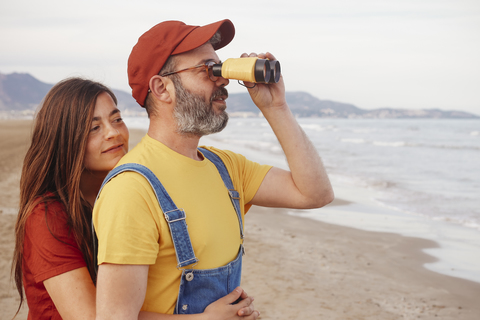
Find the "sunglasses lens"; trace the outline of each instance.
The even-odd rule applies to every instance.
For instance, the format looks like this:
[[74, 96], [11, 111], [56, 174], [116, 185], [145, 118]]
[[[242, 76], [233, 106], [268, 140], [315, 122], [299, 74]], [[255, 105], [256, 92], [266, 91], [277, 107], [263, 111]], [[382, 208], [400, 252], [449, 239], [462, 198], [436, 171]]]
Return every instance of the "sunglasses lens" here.
[[210, 80], [214, 81], [214, 82], [218, 80], [218, 77], [214, 76], [213, 73], [213, 67], [215, 64], [215, 62], [214, 61], [210, 61], [205, 64], [209, 78], [210, 78]]

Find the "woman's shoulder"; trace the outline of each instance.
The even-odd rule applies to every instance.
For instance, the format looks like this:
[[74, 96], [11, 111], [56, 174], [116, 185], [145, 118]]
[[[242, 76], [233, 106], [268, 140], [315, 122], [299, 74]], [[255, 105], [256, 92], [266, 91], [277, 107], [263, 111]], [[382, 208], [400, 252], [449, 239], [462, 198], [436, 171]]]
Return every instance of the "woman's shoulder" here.
[[58, 223], [65, 224], [67, 218], [64, 206], [62, 203], [51, 194], [50, 193], [37, 198], [35, 201], [36, 204], [32, 210], [27, 220], [27, 227], [32, 224], [37, 226], [39, 223], [43, 223], [48, 222], [48, 224], [54, 224]]

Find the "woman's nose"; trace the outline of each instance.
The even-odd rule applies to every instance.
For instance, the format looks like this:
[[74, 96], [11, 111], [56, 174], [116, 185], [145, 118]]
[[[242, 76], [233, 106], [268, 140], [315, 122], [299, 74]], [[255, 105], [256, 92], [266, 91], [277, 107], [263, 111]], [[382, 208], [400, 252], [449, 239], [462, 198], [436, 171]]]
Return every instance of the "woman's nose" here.
[[107, 128], [106, 140], [107, 139], [113, 138], [119, 135], [119, 133], [118, 129], [117, 129], [111, 125], [110, 124]]

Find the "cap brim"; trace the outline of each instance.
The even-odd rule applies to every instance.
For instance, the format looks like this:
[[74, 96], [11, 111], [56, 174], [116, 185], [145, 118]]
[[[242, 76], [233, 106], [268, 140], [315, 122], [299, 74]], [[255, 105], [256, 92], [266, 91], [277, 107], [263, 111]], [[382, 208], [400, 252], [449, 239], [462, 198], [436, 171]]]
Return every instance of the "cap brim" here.
[[233, 40], [235, 33], [235, 31], [233, 23], [230, 20], [226, 19], [221, 21], [220, 21], [193, 29], [183, 40], [175, 49], [172, 53], [172, 55], [183, 53], [197, 48], [201, 46], [210, 40], [215, 34], [218, 30], [220, 32], [221, 38], [220, 42], [214, 45], [214, 49], [217, 50], [225, 46]]

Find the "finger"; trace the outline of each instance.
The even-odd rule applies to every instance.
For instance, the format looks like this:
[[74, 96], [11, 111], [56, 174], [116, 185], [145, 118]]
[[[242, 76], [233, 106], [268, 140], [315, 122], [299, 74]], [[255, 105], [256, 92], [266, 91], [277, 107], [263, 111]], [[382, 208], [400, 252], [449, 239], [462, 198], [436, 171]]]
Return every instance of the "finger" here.
[[245, 299], [249, 296], [248, 295], [244, 289], [240, 297], [241, 299]]
[[242, 53], [240, 57], [245, 58], [243, 57], [248, 57], [248, 54], [246, 53]]
[[246, 307], [244, 307], [238, 310], [237, 315], [242, 316], [248, 316], [252, 314], [255, 310], [253, 303], [252, 303]]
[[257, 310], [256, 309], [253, 313], [248, 316], [243, 317], [242, 319], [247, 320], [255, 320], [259, 318], [260, 314], [261, 313]]
[[258, 53], [258, 58], [263, 59], [267, 58], [266, 57], [266, 54], [264, 53], [260, 53], [259, 55]]
[[241, 296], [243, 292], [243, 290], [241, 287], [237, 287], [230, 293], [218, 300], [225, 304], [231, 304], [238, 300]]
[[272, 60], [276, 60], [275, 56], [273, 54], [269, 52], [268, 51], [265, 55], [267, 59]]
[[245, 81], [243, 81], [243, 85], [249, 90], [250, 90], [256, 87], [256, 83]]
[[257, 55], [257, 54], [252, 52], [252, 53], [249, 54], [249, 57], [256, 57]]
[[248, 297], [246, 298], [238, 301], [237, 306], [239, 309], [244, 308], [249, 306], [253, 303], [254, 299], [253, 297]]

